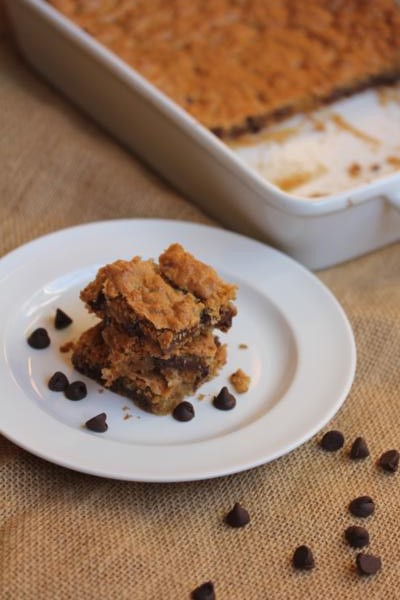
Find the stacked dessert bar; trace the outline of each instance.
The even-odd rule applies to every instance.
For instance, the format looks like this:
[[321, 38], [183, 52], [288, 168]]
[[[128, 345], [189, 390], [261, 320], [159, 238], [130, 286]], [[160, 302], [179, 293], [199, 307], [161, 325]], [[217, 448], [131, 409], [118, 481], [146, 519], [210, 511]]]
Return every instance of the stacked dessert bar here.
[[236, 287], [221, 280], [213, 268], [199, 261], [178, 244], [173, 244], [159, 256], [159, 263], [135, 257], [129, 261], [119, 260], [100, 269], [96, 277], [80, 294], [90, 312], [94, 312], [102, 321], [83, 333], [75, 346], [72, 359], [76, 369], [116, 392], [132, 399], [145, 410], [158, 414], [170, 413], [185, 395], [192, 394], [204, 382], [214, 377], [226, 360], [226, 346], [221, 344], [213, 330], [218, 329], [225, 332], [230, 328], [236, 309], [232, 302], [236, 296]]

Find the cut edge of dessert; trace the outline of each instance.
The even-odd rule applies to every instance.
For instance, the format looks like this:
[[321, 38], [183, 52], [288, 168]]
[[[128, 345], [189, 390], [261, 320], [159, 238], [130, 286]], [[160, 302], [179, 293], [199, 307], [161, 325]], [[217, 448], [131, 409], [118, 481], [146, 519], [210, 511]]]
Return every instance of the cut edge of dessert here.
[[154, 414], [169, 414], [186, 396], [194, 394], [201, 385], [215, 377], [226, 362], [227, 348], [215, 334], [214, 329], [228, 330], [237, 311], [233, 301], [236, 297], [236, 286], [223, 281], [214, 269], [198, 260], [177, 243], [171, 245], [159, 256], [159, 263], [135, 257], [129, 261], [118, 260], [99, 269], [95, 279], [82, 290], [81, 297], [89, 312], [94, 312], [101, 320], [83, 333], [74, 345], [72, 363], [76, 370], [116, 393], [130, 398], [141, 408]]

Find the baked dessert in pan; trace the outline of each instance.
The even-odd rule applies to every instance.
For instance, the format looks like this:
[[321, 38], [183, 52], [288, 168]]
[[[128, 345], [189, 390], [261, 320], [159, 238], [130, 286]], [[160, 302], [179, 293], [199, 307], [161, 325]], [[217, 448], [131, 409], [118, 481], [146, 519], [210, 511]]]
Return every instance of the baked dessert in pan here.
[[218, 136], [229, 139], [250, 131], [256, 131], [299, 111], [305, 111], [374, 85], [393, 82], [400, 77], [400, 8], [396, 0], [289, 0], [216, 0], [212, 2], [177, 0], [87, 0], [47, 0], [55, 7], [134, 68]]

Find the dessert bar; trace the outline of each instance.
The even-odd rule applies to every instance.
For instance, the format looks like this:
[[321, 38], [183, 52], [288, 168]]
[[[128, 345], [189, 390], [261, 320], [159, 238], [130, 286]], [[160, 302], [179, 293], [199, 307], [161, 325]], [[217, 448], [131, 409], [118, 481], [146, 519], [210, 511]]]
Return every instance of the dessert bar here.
[[191, 337], [210, 327], [217, 327], [224, 331], [228, 331], [236, 310], [231, 301], [236, 295], [236, 286], [223, 283], [214, 270], [194, 258], [178, 244], [173, 244], [160, 258], [160, 267], [150, 260], [144, 261], [135, 256], [131, 261], [119, 260], [100, 269], [95, 279], [81, 293], [81, 298], [91, 312], [95, 312], [100, 318], [114, 321], [129, 335], [144, 337], [158, 344], [161, 350], [167, 351], [177, 347]]
[[93, 379], [115, 392], [131, 399], [143, 409], [154, 414], [168, 414], [187, 394], [193, 394], [200, 385], [217, 374], [226, 359], [226, 350], [225, 346], [215, 344], [215, 355], [210, 361], [207, 369], [200, 369], [195, 365], [186, 364], [154, 365], [153, 369], [139, 369], [135, 371], [126, 364], [119, 374], [111, 362], [109, 356], [109, 348], [104, 341], [102, 334], [102, 323], [95, 326], [84, 332], [76, 344], [72, 358], [73, 365], [79, 372]]

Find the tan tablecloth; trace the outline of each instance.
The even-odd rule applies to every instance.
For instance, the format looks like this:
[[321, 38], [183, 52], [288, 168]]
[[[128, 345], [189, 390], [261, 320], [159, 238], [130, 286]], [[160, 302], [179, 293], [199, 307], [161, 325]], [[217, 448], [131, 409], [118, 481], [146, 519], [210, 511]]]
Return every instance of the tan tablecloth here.
[[[399, 359], [400, 355], [400, 248], [399, 244], [319, 274], [338, 297], [352, 322], [358, 347], [357, 377], [346, 403], [330, 426], [341, 429], [346, 437], [346, 450], [357, 435], [366, 437], [372, 456], [361, 464], [348, 460], [345, 451], [330, 455], [320, 450], [315, 439], [275, 462], [241, 474], [204, 482], [165, 485], [116, 482], [80, 474], [42, 461], [1, 438], [1, 597], [5, 600], [141, 600], [189, 598], [191, 590], [205, 580], [214, 580], [218, 600], [375, 599], [400, 598], [400, 473], [391, 476], [378, 472], [375, 459], [386, 449], [400, 446]], [[110, 139], [26, 68], [3, 40], [0, 51], [0, 253], [4, 253], [37, 236], [75, 223], [118, 217], [165, 217], [204, 222], [210, 220]], [[375, 578], [360, 578], [354, 570], [355, 552], [343, 542], [344, 527], [357, 521], [348, 514], [347, 507], [352, 497], [370, 494], [376, 500], [376, 514], [366, 522], [371, 536], [370, 551], [382, 556], [383, 570]], [[290, 564], [292, 550], [303, 542], [313, 547], [317, 567], [310, 573], [295, 573]], [[248, 528], [236, 531], [225, 526], [222, 518], [235, 501], [243, 502], [253, 517]], [[11, 401], [1, 395], [1, 402]]]

